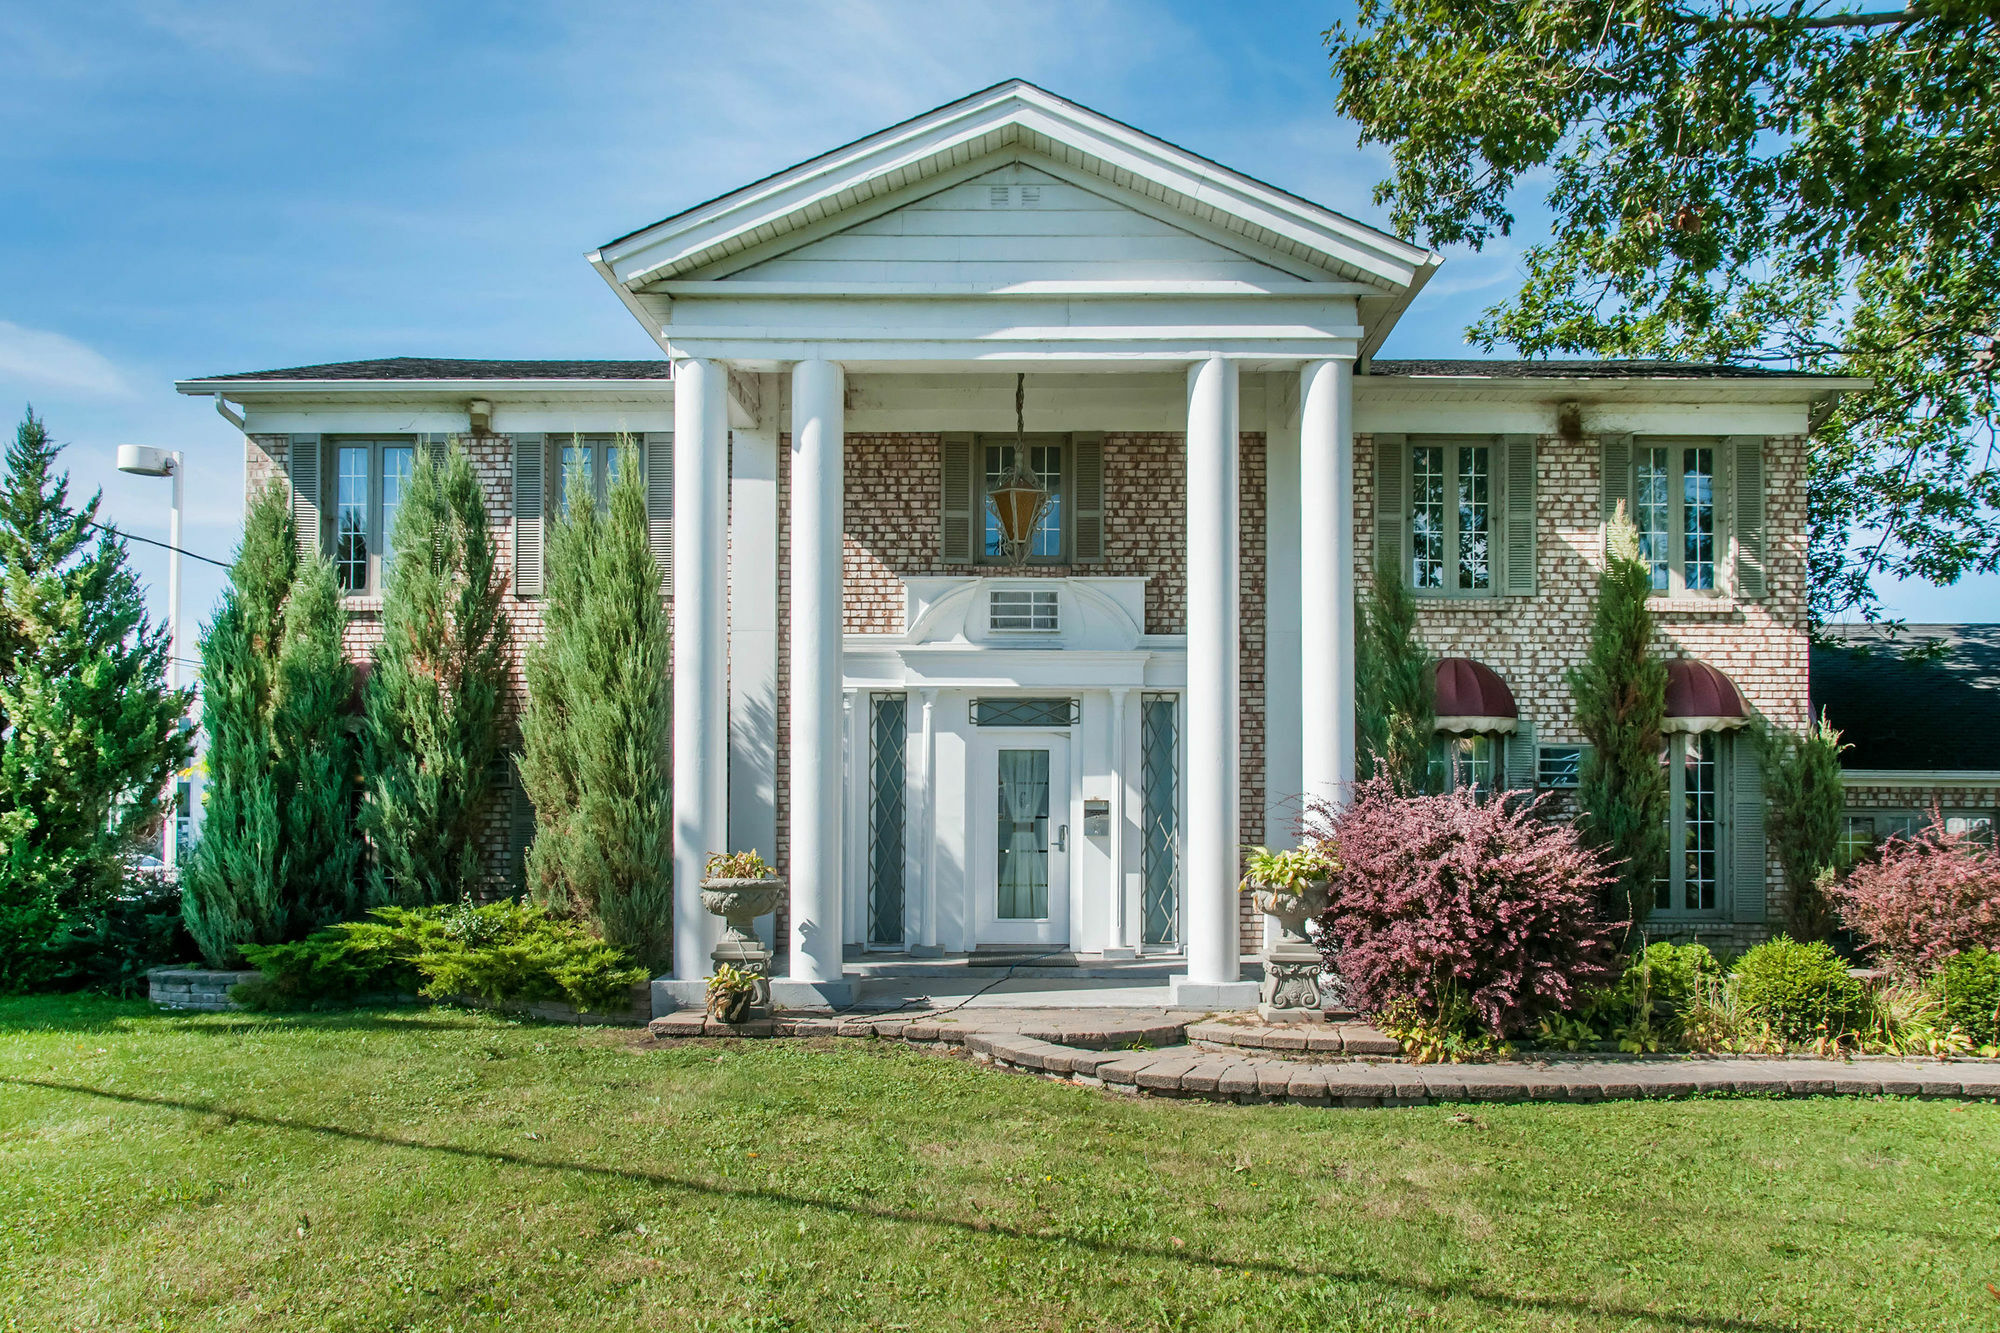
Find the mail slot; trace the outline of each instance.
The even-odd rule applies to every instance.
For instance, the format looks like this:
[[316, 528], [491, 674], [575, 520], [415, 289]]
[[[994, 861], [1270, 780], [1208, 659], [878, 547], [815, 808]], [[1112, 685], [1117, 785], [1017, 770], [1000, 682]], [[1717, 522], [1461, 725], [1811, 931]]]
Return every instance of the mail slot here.
[[1108, 838], [1110, 834], [1110, 804], [1108, 800], [1088, 800], [1084, 801], [1084, 832], [1087, 837], [1099, 837]]

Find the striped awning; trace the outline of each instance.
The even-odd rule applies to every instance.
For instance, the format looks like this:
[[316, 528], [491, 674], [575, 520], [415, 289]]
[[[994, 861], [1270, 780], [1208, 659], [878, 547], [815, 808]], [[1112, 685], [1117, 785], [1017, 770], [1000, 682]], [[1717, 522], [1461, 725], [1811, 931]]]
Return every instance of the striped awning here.
[[1459, 734], [1513, 733], [1518, 727], [1519, 711], [1510, 689], [1498, 674], [1483, 664], [1464, 657], [1442, 658], [1435, 667], [1435, 729], [1440, 732]]

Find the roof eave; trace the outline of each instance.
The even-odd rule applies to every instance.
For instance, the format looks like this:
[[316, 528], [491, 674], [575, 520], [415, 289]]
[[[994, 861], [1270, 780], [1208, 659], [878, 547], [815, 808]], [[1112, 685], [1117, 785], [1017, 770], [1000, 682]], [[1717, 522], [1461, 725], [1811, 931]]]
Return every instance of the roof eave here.
[[665, 378], [625, 379], [372, 379], [322, 380], [286, 379], [187, 380], [174, 382], [176, 391], [187, 396], [224, 395], [233, 399], [255, 394], [320, 394], [361, 395], [386, 392], [475, 393], [584, 393], [596, 391], [642, 389], [671, 392], [672, 380]]

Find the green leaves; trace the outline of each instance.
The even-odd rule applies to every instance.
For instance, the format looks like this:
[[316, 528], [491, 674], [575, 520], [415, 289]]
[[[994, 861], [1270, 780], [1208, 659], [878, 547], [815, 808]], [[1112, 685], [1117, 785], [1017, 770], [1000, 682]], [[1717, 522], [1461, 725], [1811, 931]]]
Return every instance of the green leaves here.
[[124, 857], [159, 823], [167, 780], [189, 756], [189, 742], [179, 728], [189, 695], [167, 689], [167, 633], [148, 622], [141, 585], [126, 565], [122, 542], [94, 529], [98, 496], [73, 509], [68, 500], [68, 475], [55, 469], [59, 448], [30, 410], [6, 454], [6, 473], [0, 484], [0, 990], [48, 985], [74, 970], [65, 940], [71, 928], [99, 919], [122, 886]]
[[367, 688], [363, 744], [364, 790], [359, 823], [375, 849], [368, 894], [374, 904], [419, 905], [467, 898], [480, 887], [482, 872], [477, 836], [494, 791], [508, 635], [502, 608], [504, 586], [478, 480], [471, 459], [455, 445], [441, 462], [420, 455], [398, 509], [383, 609], [383, 638]]
[[1874, 380], [1840, 402], [1813, 452], [1813, 609], [1874, 611], [1873, 579], [1884, 573], [1947, 581], [2000, 566], [2000, 481], [1993, 348], [2000, 327], [2000, 173], [2000, 17], [1989, 4], [1949, 0], [1885, 14], [1858, 14], [1821, 4], [1725, 3], [1427, 0], [1372, 0], [1360, 7], [1356, 32], [1329, 31], [1340, 108], [1393, 153], [1393, 174], [1376, 189], [1399, 231], [1475, 248], [1512, 230], [1514, 191], [1533, 182], [1557, 216], [1553, 236], [1526, 251], [1522, 288], [1468, 330], [1485, 349], [1508, 343], [1522, 352], [1747, 361]]

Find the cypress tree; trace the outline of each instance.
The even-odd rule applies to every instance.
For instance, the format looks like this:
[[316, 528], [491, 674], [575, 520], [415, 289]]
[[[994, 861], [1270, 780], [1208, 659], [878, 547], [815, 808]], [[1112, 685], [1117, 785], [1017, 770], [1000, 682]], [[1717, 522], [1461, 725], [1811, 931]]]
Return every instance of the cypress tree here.
[[1617, 881], [1608, 888], [1607, 913], [1628, 919], [1635, 938], [1654, 900], [1655, 884], [1667, 867], [1667, 779], [1660, 760], [1667, 674], [1665, 663], [1652, 655], [1654, 623], [1646, 602], [1652, 591], [1651, 568], [1639, 557], [1637, 533], [1621, 505], [1607, 527], [1607, 565], [1600, 578], [1589, 643], [1583, 664], [1568, 671], [1578, 727], [1590, 747], [1581, 769], [1578, 797], [1583, 834], [1619, 863]]
[[316, 554], [301, 564], [285, 608], [272, 727], [287, 863], [282, 914], [276, 924], [284, 939], [300, 938], [319, 927], [355, 916], [360, 908], [358, 861], [361, 846], [354, 823], [359, 777], [356, 740], [349, 728], [348, 707], [354, 692], [354, 673], [343, 652], [342, 639], [347, 619], [341, 591], [331, 562]]
[[1834, 873], [1845, 803], [1840, 734], [1823, 712], [1818, 721], [1801, 734], [1762, 726], [1757, 732], [1768, 800], [1768, 831], [1771, 845], [1779, 857], [1788, 889], [1788, 915], [1792, 938], [1807, 941], [1828, 938], [1837, 923], [1823, 889]]
[[183, 871], [182, 919], [209, 965], [223, 968], [239, 961], [244, 944], [280, 942], [286, 938], [286, 846], [281, 818], [282, 786], [272, 726], [285, 603], [298, 566], [293, 520], [286, 489], [272, 486], [254, 496], [246, 514], [245, 533], [219, 608], [202, 633], [203, 723], [209, 741], [202, 835]]
[[421, 459], [403, 493], [396, 521], [383, 610], [383, 637], [367, 687], [363, 746], [364, 792], [360, 822], [375, 851], [368, 887], [371, 904], [421, 905], [465, 898], [479, 883], [478, 819], [492, 794], [508, 636], [501, 604], [505, 580], [499, 572], [481, 490], [471, 460], [455, 445], [442, 464]]
[[54, 469], [59, 448], [30, 409], [6, 455], [6, 476], [0, 483], [0, 752], [0, 990], [49, 984], [69, 968], [55, 947], [60, 929], [102, 911], [123, 885], [123, 859], [161, 819], [166, 782], [191, 752], [180, 726], [189, 695], [166, 688], [169, 642], [164, 628], [149, 624], [139, 583], [126, 564], [123, 543], [95, 526], [101, 496], [71, 508], [67, 473]]
[[584, 498], [550, 524], [544, 606], [544, 638], [526, 656], [530, 700], [523, 719], [522, 778], [537, 811], [537, 835], [526, 861], [531, 893], [553, 908], [589, 920], [606, 940], [627, 950], [649, 968], [664, 965], [671, 957], [672, 922], [671, 829], [671, 629], [660, 591], [660, 573], [648, 546], [644, 482], [637, 468], [624, 468], [601, 515]]
[[1417, 632], [1415, 599], [1398, 571], [1380, 571], [1372, 583], [1363, 607], [1357, 640], [1357, 704], [1359, 715], [1359, 768], [1363, 777], [1385, 774], [1399, 794], [1415, 794], [1424, 790], [1435, 719], [1435, 667]]

